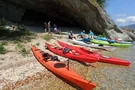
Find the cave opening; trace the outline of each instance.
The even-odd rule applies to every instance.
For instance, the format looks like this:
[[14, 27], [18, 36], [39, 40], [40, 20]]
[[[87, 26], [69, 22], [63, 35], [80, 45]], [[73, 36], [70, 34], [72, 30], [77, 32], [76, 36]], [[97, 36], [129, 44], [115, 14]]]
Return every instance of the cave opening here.
[[70, 26], [75, 27], [77, 26], [70, 23], [63, 21], [60, 20], [54, 17], [48, 15], [41, 12], [38, 12], [33, 10], [27, 9], [24, 14], [21, 21], [22, 23], [27, 22], [27, 23], [30, 22], [32, 22], [28, 24], [34, 24], [35, 23], [36, 24], [43, 25], [44, 21], [45, 22], [51, 21], [52, 26], [53, 24], [57, 24], [59, 26]]

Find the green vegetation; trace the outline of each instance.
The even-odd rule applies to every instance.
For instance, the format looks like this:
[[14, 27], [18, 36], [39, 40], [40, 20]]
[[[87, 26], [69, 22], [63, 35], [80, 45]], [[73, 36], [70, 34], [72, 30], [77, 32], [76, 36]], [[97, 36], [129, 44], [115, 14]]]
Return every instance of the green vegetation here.
[[5, 25], [6, 27], [7, 23], [5, 19], [3, 17], [2, 20], [0, 22], [0, 26], [4, 27]]
[[41, 43], [36, 43], [36, 46], [39, 46], [40, 44]]
[[105, 7], [106, 3], [106, 0], [96, 0], [98, 4], [102, 7]]
[[106, 5], [106, 1], [108, 0], [91, 0], [91, 1], [95, 6], [104, 8]]
[[31, 42], [31, 39], [27, 39], [27, 42]]
[[48, 41], [54, 38], [52, 36], [51, 34], [45, 34], [43, 38], [44, 38], [44, 40]]
[[2, 43], [1, 45], [0, 43], [0, 54], [5, 54], [7, 51]]
[[36, 34], [32, 32], [25, 28], [23, 29], [10, 30], [4, 27], [0, 26], [0, 30], [1, 34], [0, 32], [0, 37], [13, 38], [17, 37], [30, 36], [34, 35]]
[[105, 32], [101, 34], [100, 33], [99, 37], [107, 37], [106, 33]]
[[18, 43], [16, 47], [16, 48], [19, 52], [20, 54], [21, 52], [22, 56], [26, 57], [27, 55], [28, 57], [29, 52], [30, 54], [29, 50], [26, 50], [25, 46], [22, 44]]
[[14, 41], [15, 43], [27, 41], [27, 42], [31, 42], [31, 38], [32, 40], [36, 35], [36, 34], [32, 32], [27, 28], [23, 25], [16, 25], [18, 26], [13, 25], [12, 27], [8, 28], [5, 27], [6, 23], [6, 22], [3, 18], [0, 23], [1, 27], [0, 25], [0, 39], [2, 39], [6, 40], [6, 39]]
[[17, 44], [17, 48], [21, 49], [22, 48], [25, 46], [19, 43]]
[[13, 40], [15, 44], [22, 42], [25, 42], [19, 38], [14, 38], [14, 40]]
[[3, 41], [2, 40], [1, 45], [7, 45], [9, 43], [5, 41]]

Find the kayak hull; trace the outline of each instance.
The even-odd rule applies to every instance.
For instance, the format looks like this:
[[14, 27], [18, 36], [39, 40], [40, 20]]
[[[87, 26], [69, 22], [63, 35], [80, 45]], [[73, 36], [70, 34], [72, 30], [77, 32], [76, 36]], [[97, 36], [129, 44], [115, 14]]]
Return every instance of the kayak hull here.
[[[108, 39], [108, 38], [96, 36], [94, 36], [94, 39], [98, 40], [107, 41], [108, 41]], [[109, 41], [109, 42], [113, 43], [117, 42], [116, 41], [112, 39], [110, 40]]]
[[48, 61], [44, 59], [41, 53], [41, 51], [34, 46], [32, 44], [31, 48], [37, 60], [44, 66], [55, 74], [71, 82], [75, 84], [84, 90], [91, 90], [96, 87], [96, 85], [88, 81], [78, 74], [73, 70], [66, 65], [62, 62], [60, 61], [58, 62], [51, 60]]
[[76, 52], [69, 52], [65, 54], [63, 54], [63, 52], [62, 48], [57, 47], [60, 49], [54, 48], [54, 45], [46, 43], [47, 46], [49, 50], [56, 54], [57, 54], [64, 57], [72, 59], [78, 61], [82, 62], [93, 63], [98, 61], [96, 57], [92, 57], [90, 58], [85, 56], [87, 55], [79, 54], [81, 53], [74, 51]]
[[[94, 36], [94, 39], [98, 40], [107, 41], [108, 41], [108, 38], [96, 36]], [[124, 41], [121, 40], [117, 43], [124, 44], [132, 44], [132, 42]], [[109, 42], [113, 43], [118, 42], [116, 40], [112, 39], [110, 39]]]
[[124, 60], [117, 58], [105, 56], [99, 53], [90, 51], [84, 48], [74, 46], [66, 44], [66, 43], [58, 41], [58, 42], [61, 46], [73, 49], [83, 54], [87, 55], [91, 57], [91, 56], [96, 57], [97, 57], [99, 62], [102, 62], [114, 64], [126, 66], [129, 66], [130, 64], [130, 62], [126, 60]]
[[106, 41], [96, 40], [95, 39], [91, 40], [92, 43], [105, 45], [111, 46], [122, 47], [128, 47], [132, 45], [133, 44], [128, 44], [116, 43], [110, 43]]
[[95, 44], [91, 43], [93, 44], [88, 44], [81, 41], [73, 40], [68, 39], [68, 41], [72, 43], [79, 44], [79, 45], [89, 47], [99, 49], [110, 51], [114, 51], [116, 49], [114, 47], [106, 46], [100, 46], [99, 44]]

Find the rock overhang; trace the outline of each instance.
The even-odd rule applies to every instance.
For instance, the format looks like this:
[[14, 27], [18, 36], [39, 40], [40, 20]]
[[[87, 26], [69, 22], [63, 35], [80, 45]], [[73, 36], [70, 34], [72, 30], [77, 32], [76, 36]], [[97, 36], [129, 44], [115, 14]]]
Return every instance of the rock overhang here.
[[[93, 30], [94, 32], [101, 33], [107, 33], [110, 38], [114, 38], [118, 37], [119, 38], [123, 38], [118, 36], [120, 33], [118, 32], [117, 31], [121, 31], [121, 33], [124, 37], [123, 39], [127, 40], [125, 39], [131, 40], [131, 38], [126, 34], [120, 28], [116, 27], [115, 23], [112, 21], [105, 11], [105, 10], [95, 5], [89, 0], [5, 0], [7, 1], [2, 0], [2, 2], [8, 3], [12, 4], [13, 7], [11, 8], [15, 9], [16, 12], [20, 14], [16, 15], [14, 11], [14, 14], [12, 14], [11, 12], [8, 13], [10, 13], [13, 15], [11, 16], [8, 17], [13, 17], [13, 18], [10, 19], [15, 19], [14, 17], [15, 17], [18, 16], [20, 20], [21, 20], [27, 9], [29, 9], [46, 14], [47, 15], [56, 18], [61, 21], [66, 22], [71, 24], [76, 25], [79, 27], [81, 27], [89, 31], [89, 29]], [[111, 35], [110, 29], [111, 31], [116, 31], [116, 32], [114, 33], [118, 35]], [[20, 8], [20, 10], [19, 11], [15, 8]], [[11, 11], [10, 10], [8, 6], [9, 11]], [[20, 11], [22, 12], [19, 12]]]

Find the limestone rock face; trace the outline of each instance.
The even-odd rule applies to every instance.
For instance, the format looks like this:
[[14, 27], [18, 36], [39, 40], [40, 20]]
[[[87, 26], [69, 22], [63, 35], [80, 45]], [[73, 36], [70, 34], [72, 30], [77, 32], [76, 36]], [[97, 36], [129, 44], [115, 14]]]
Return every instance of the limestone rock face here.
[[127, 33], [135, 42], [135, 32], [133, 30], [126, 28], [124, 28], [124, 32]]
[[132, 38], [135, 42], [135, 34], [132, 32], [125, 32]]
[[[95, 32], [101, 33], [106, 32], [110, 38], [120, 38], [124, 40], [132, 40], [126, 33], [121, 30], [123, 29], [118, 28], [106, 13], [102, 8], [94, 4], [93, 4], [92, 0], [0, 0], [2, 1], [9, 4], [10, 3], [12, 7], [12, 9], [11, 9], [7, 6], [3, 6], [7, 9], [9, 9], [9, 11], [9, 12], [6, 12], [6, 10], [3, 11], [5, 12], [4, 15], [5, 15], [8, 13], [9, 13], [8, 16], [7, 16], [8, 18], [17, 19], [13, 17], [16, 17], [17, 15], [18, 19], [16, 20], [20, 21], [22, 19], [20, 19], [23, 15], [25, 12], [25, 10], [30, 9], [47, 14], [48, 15], [56, 18], [62, 21], [69, 22], [67, 23], [75, 24], [82, 27], [83, 28], [87, 30], [91, 29], [92, 30]], [[3, 14], [1, 8], [0, 10], [0, 16], [2, 12], [2, 16]], [[0, 2], [0, 7], [2, 7], [1, 3]], [[14, 12], [12, 14], [11, 11], [12, 11]], [[12, 10], [13, 8], [15, 10]]]

